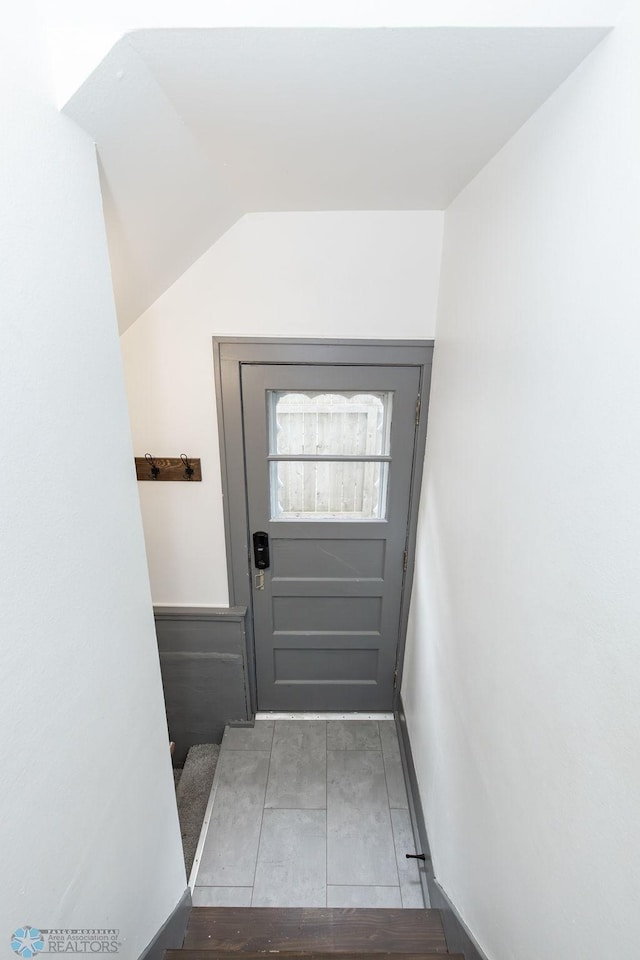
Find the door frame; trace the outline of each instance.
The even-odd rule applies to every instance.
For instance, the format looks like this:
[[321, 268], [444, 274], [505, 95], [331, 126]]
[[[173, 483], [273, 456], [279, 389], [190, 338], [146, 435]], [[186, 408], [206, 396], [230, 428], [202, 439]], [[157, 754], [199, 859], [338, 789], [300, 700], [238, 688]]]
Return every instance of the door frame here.
[[257, 694], [253, 621], [253, 600], [247, 494], [245, 477], [244, 438], [241, 384], [241, 366], [248, 363], [309, 364], [384, 366], [412, 366], [420, 369], [420, 381], [412, 465], [407, 536], [407, 563], [402, 587], [393, 710], [397, 709], [400, 694], [408, 618], [414, 571], [417, 522], [426, 439], [428, 407], [434, 340], [338, 340], [213, 337], [214, 372], [219, 440], [228, 585], [230, 606], [246, 606], [247, 667], [251, 714], [257, 713]]

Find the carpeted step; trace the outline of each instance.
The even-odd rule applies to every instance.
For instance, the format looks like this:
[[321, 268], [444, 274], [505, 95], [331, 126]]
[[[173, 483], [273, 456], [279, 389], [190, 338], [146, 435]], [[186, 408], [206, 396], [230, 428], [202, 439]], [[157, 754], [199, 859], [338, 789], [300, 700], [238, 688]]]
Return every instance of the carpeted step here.
[[190, 747], [176, 790], [176, 798], [180, 823], [187, 878], [191, 870], [209, 798], [220, 749], [219, 744], [200, 744]]
[[239, 953], [244, 960], [244, 954], [262, 954], [285, 953], [297, 955], [378, 954], [446, 955], [447, 949], [440, 911], [420, 909], [282, 908], [243, 908], [193, 907], [184, 941], [184, 949], [221, 953]]

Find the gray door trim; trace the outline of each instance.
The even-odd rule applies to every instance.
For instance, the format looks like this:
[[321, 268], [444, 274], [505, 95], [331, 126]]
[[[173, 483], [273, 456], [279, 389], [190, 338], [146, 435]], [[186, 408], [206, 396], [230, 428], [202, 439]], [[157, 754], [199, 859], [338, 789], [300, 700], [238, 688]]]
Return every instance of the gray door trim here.
[[234, 338], [213, 337], [213, 350], [222, 483], [226, 554], [230, 606], [247, 606], [248, 614], [246, 620], [249, 686], [252, 712], [257, 710], [251, 573], [249, 564], [250, 552], [241, 395], [241, 364], [252, 363], [358, 365], [408, 365], [420, 368], [420, 417], [415, 439], [411, 483], [407, 544], [408, 558], [401, 605], [397, 662], [397, 682], [393, 701], [397, 704], [400, 690], [414, 566], [417, 520], [426, 439], [427, 417], [434, 341], [386, 341]]

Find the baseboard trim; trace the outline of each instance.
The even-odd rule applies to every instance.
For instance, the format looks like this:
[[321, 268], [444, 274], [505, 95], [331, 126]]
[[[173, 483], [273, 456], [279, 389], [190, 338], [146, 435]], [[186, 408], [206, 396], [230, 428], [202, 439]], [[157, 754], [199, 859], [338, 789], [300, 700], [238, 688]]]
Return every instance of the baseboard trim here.
[[431, 876], [428, 881], [432, 907], [441, 911], [445, 935], [450, 952], [462, 953], [467, 960], [489, 960], [482, 950], [455, 908], [434, 876]]
[[402, 765], [408, 797], [410, 818], [416, 845], [416, 851], [425, 855], [426, 859], [424, 863], [417, 861], [425, 904], [430, 907], [430, 895], [428, 887], [428, 869], [431, 863], [430, 850], [425, 820], [420, 799], [415, 767], [412, 754], [407, 725], [401, 697], [399, 697], [398, 704], [399, 708], [395, 715]]
[[182, 947], [192, 905], [191, 890], [187, 887], [173, 911], [140, 956], [139, 960], [162, 960], [167, 949], [178, 949]]
[[404, 708], [400, 697], [398, 703], [398, 709], [395, 716], [400, 746], [401, 757], [409, 801], [410, 814], [418, 851], [425, 854], [424, 864], [419, 864], [421, 881], [426, 903], [441, 911], [447, 944], [450, 952], [462, 953], [466, 960], [488, 960], [464, 922], [435, 877], [424, 813], [422, 807]]

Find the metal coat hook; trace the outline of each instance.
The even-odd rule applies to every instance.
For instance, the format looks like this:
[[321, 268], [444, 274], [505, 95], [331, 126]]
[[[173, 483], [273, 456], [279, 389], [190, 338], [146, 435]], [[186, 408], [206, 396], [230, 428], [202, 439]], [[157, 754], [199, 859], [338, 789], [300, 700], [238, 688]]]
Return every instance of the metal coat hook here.
[[149, 464], [153, 480], [157, 480], [158, 476], [160, 472], [160, 468], [156, 464], [154, 459], [150, 453], [146, 453], [145, 458]]
[[194, 472], [193, 468], [190, 464], [188, 458], [186, 454], [181, 454], [180, 457], [185, 466], [185, 477], [187, 480], [191, 480]]

